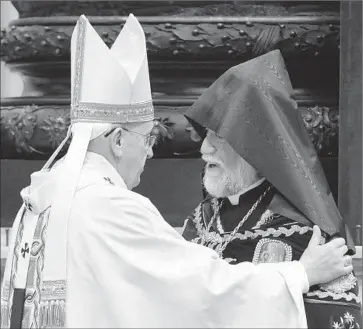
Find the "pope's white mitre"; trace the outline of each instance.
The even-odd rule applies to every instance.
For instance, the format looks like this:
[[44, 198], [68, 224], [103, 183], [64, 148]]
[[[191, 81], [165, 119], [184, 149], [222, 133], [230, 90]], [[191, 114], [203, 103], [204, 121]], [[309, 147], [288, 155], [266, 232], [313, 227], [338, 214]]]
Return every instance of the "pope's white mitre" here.
[[130, 13], [121, 32], [110, 49], [103, 41], [84, 15], [80, 17], [72, 35], [71, 48], [71, 126], [65, 139], [47, 162], [43, 170], [48, 168], [72, 134], [72, 139], [62, 165], [62, 169], [58, 175], [47, 228], [47, 246], [45, 250], [44, 279], [50, 281], [66, 279], [67, 247], [68, 222], [79, 177], [90, 141], [96, 138], [109, 129], [109, 124], [130, 123], [140, 123], [154, 120], [154, 112], [152, 103], [145, 38], [143, 30], [137, 19]]
[[152, 103], [146, 46], [144, 32], [140, 24], [133, 14], [130, 14], [121, 32], [110, 49], [101, 38], [84, 15], [80, 17], [74, 30], [71, 41], [71, 122], [127, 123], [125, 122], [141, 122], [153, 120], [154, 114]]

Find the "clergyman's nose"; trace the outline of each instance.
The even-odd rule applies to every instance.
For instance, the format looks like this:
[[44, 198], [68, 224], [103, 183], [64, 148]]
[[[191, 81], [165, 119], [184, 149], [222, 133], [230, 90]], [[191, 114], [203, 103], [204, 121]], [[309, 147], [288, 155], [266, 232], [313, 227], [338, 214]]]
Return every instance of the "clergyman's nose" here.
[[151, 159], [153, 156], [153, 148], [152, 147], [148, 147], [147, 154], [147, 159]]
[[208, 135], [203, 141], [200, 151], [203, 154], [210, 154], [214, 153], [216, 149], [215, 148], [211, 143], [208, 137]]

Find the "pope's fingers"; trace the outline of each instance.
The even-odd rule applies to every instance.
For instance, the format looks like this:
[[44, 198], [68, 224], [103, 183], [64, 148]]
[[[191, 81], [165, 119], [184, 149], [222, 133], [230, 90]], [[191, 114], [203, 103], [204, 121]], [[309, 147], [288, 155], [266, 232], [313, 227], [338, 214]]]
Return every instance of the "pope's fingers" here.
[[308, 247], [318, 246], [321, 236], [321, 232], [320, 228], [316, 225], [314, 225], [313, 228], [313, 233], [308, 245]]
[[351, 273], [352, 271], [353, 273], [353, 265], [348, 265], [350, 266], [344, 266], [342, 269], [342, 275], [346, 275]]
[[335, 238], [328, 243], [332, 245], [330, 246], [336, 247], [340, 247], [345, 245], [346, 243], [344, 238], [338, 237], [340, 238]]
[[344, 267], [347, 267], [352, 265], [352, 257], [348, 255], [346, 255], [343, 257], [344, 263]]
[[343, 256], [348, 252], [348, 247], [346, 245], [342, 245], [344, 246], [339, 247], [339, 254]]

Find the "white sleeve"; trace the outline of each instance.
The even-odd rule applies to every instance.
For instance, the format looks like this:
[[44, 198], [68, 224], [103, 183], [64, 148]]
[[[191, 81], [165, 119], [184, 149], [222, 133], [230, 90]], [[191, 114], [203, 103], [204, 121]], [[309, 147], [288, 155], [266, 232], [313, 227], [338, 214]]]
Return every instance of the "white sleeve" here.
[[[102, 190], [90, 188], [74, 201], [77, 205], [72, 212], [72, 217], [77, 218], [71, 229], [70, 241], [71, 245], [69, 257], [70, 267], [67, 271], [70, 275], [68, 309], [78, 309], [77, 314], [67, 314], [69, 327], [89, 326], [126, 327], [276, 327], [292, 328], [306, 327], [306, 320], [302, 294], [306, 280], [305, 270], [299, 262], [292, 262], [287, 265], [273, 264], [254, 265], [247, 262], [232, 266], [220, 258], [214, 251], [199, 245], [186, 241], [165, 221], [156, 209], [144, 198], [109, 187]], [[77, 287], [78, 298], [73, 292], [72, 287]]]

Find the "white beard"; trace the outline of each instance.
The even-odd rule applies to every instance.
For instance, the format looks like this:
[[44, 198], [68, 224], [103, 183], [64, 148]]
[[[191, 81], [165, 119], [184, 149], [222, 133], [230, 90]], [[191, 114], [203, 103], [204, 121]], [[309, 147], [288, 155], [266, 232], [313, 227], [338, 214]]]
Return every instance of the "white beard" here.
[[237, 177], [242, 175], [235, 174], [231, 172], [225, 172], [221, 175], [217, 177], [208, 175], [208, 169], [207, 169], [203, 180], [204, 186], [208, 193], [212, 196], [216, 198], [221, 198], [236, 194], [240, 192], [245, 187], [243, 183], [243, 177]]
[[206, 190], [211, 196], [219, 198], [225, 196], [227, 187], [230, 185], [229, 179], [226, 175], [220, 176], [217, 178], [209, 176], [207, 172], [206, 173], [203, 180], [204, 186]]
[[242, 169], [240, 165], [239, 168], [234, 172], [228, 171], [224, 171], [222, 175], [218, 176], [219, 177], [208, 175], [208, 169], [206, 170], [203, 181], [205, 189], [211, 196], [219, 198], [224, 197], [230, 196], [238, 193], [250, 185], [250, 179], [245, 179], [247, 178]]

